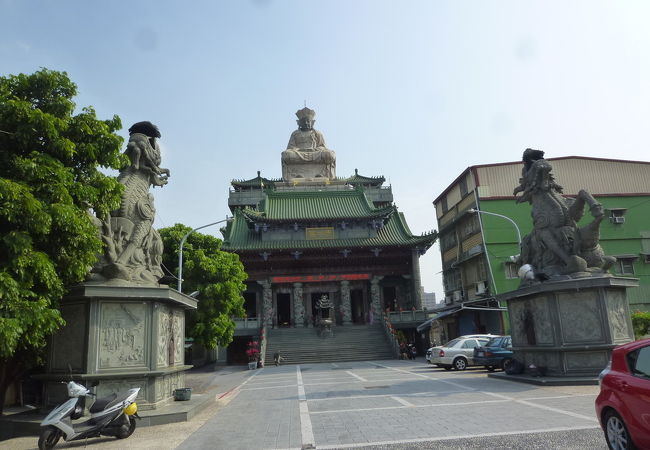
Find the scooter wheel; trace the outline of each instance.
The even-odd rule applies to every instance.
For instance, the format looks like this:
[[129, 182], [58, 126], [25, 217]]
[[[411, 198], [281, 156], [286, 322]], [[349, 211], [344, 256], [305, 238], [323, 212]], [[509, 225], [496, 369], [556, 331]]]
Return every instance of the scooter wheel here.
[[54, 426], [48, 426], [42, 431], [38, 441], [38, 446], [39, 450], [48, 450], [53, 448], [62, 436], [62, 431]]
[[136, 427], [136, 421], [134, 417], [132, 416], [127, 416], [129, 421], [129, 425], [123, 425], [115, 436], [119, 439], [123, 439], [127, 438], [132, 435]]

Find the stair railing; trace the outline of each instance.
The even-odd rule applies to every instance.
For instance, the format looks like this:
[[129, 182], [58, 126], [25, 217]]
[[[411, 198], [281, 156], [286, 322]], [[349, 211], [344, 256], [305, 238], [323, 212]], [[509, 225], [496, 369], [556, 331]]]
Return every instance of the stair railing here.
[[399, 342], [395, 336], [396, 332], [391, 323], [388, 315], [384, 314], [382, 317], [382, 325], [388, 340], [394, 352], [395, 357], [399, 358], [400, 354]]

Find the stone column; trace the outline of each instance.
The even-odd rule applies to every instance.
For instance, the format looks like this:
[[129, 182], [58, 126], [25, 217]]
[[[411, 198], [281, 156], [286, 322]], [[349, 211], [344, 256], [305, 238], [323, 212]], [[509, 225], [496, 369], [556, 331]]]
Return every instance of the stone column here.
[[272, 320], [273, 314], [271, 282], [267, 280], [259, 281], [258, 282], [263, 288], [262, 302], [262, 306], [263, 310], [262, 312], [263, 324], [267, 326], [272, 326]]
[[294, 323], [295, 327], [304, 327], [304, 320], [305, 310], [303, 302], [303, 294], [302, 283], [293, 283], [293, 295], [294, 317]]
[[381, 295], [379, 283], [384, 276], [373, 276], [370, 281], [371, 285], [370, 287], [371, 295], [371, 311], [374, 317], [374, 320], [380, 320], [382, 316], [383, 312], [381, 306]]
[[413, 297], [414, 305], [416, 309], [422, 309], [422, 303], [421, 276], [420, 272], [419, 259], [420, 255], [418, 249], [412, 249], [412, 284], [414, 296]]
[[345, 280], [341, 282], [341, 308], [343, 323], [343, 325], [348, 325], [352, 324], [351, 304], [350, 291], [349, 281]]
[[308, 294], [306, 298], [304, 298], [305, 302], [306, 315], [308, 318], [308, 322], [307, 326], [310, 328], [313, 328], [313, 319], [314, 321], [312, 310], [313, 312], [313, 305], [311, 297], [311, 293], [308, 293]]

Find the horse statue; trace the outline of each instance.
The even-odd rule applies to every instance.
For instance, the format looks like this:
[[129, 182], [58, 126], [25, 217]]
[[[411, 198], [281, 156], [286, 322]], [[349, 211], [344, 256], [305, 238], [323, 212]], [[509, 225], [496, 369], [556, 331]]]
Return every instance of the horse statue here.
[[153, 197], [149, 192], [150, 186], [164, 186], [170, 174], [169, 170], [161, 167], [160, 147], [155, 139], [161, 137], [158, 128], [150, 122], [138, 122], [129, 129], [130, 136], [125, 153], [129, 160], [129, 164], [122, 168], [117, 180], [125, 187], [119, 208], [111, 213], [109, 218], [94, 218], [106, 250], [91, 271], [89, 281], [110, 281], [121, 283], [156, 286], [163, 275], [161, 268], [163, 245], [159, 233], [152, 227], [155, 215]]
[[[519, 185], [513, 190], [517, 203], [528, 201], [532, 206], [533, 231], [522, 239], [520, 262], [528, 268], [532, 268], [535, 276], [523, 281], [569, 278], [585, 277], [605, 274], [616, 261], [614, 257], [606, 256], [599, 242], [600, 237], [599, 229], [604, 216], [602, 205], [587, 191], [581, 189], [575, 199], [563, 197], [561, 186], [555, 182], [550, 163], [543, 158], [544, 152], [539, 150], [527, 149], [523, 156], [524, 165]], [[593, 220], [582, 228], [577, 225], [584, 215], [585, 206], [588, 206]]]

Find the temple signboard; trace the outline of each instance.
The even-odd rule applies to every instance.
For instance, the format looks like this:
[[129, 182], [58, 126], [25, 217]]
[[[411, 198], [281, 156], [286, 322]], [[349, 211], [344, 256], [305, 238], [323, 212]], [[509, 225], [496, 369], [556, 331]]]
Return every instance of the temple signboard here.
[[314, 227], [310, 228], [305, 228], [305, 236], [307, 240], [318, 240], [331, 239], [335, 239], [334, 227]]
[[339, 281], [343, 281], [366, 280], [370, 279], [370, 274], [346, 274], [324, 275], [293, 276], [279, 276], [271, 277], [271, 283], [277, 283], [318, 282]]

